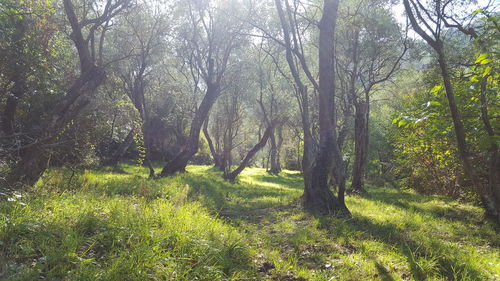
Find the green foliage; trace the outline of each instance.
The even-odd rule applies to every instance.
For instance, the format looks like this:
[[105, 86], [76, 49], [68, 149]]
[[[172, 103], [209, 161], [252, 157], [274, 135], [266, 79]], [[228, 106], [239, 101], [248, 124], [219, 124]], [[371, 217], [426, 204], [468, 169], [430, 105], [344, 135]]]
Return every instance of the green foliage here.
[[[433, 69], [427, 69], [422, 72], [424, 83], [411, 94], [404, 96], [401, 102], [401, 110], [393, 115], [392, 123], [396, 129], [393, 136], [399, 167], [399, 177], [404, 177], [404, 184], [421, 192], [445, 194], [460, 197], [474, 197], [472, 188], [462, 170], [456, 146], [455, 130], [452, 121], [444, 87], [441, 82], [440, 73]], [[498, 82], [500, 78], [498, 52], [494, 51], [496, 46], [492, 37], [495, 31], [488, 31], [488, 24], [484, 23], [484, 30], [476, 40], [474, 45], [468, 47], [469, 53], [475, 54], [467, 59], [470, 66], [450, 69], [452, 76], [452, 85], [460, 117], [463, 123], [466, 134], [466, 139], [472, 163], [478, 175], [486, 182], [488, 177], [487, 162], [490, 155], [492, 144], [499, 143], [500, 139], [496, 131], [500, 125], [498, 118], [499, 110]], [[460, 61], [464, 58], [450, 57], [451, 62]]]

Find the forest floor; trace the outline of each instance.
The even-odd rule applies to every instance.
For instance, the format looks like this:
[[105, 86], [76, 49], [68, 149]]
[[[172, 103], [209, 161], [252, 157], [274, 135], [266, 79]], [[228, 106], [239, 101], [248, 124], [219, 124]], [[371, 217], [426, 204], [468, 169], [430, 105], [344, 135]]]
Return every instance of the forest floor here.
[[235, 184], [224, 182], [220, 173], [207, 166], [188, 166], [188, 173], [156, 180], [147, 179], [147, 170], [131, 165], [123, 165], [116, 169], [88, 170], [84, 171], [52, 170], [30, 191], [10, 196], [0, 195], [0, 280], [298, 280], [500, 280], [500, 233], [494, 226], [483, 221], [481, 209], [473, 205], [437, 196], [426, 196], [403, 190], [370, 186], [365, 197], [347, 197], [347, 203], [353, 218], [316, 217], [304, 212], [298, 203], [303, 188], [302, 179], [297, 172], [285, 171], [278, 176], [269, 175], [263, 169], [247, 168]]

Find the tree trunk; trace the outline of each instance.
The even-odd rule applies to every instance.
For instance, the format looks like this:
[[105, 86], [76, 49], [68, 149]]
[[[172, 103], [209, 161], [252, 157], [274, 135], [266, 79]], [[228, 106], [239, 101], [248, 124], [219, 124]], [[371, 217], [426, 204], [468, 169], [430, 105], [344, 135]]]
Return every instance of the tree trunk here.
[[265, 146], [270, 136], [273, 129], [272, 125], [266, 129], [259, 142], [250, 150], [237, 168], [233, 171], [229, 173], [225, 174], [224, 178], [227, 180], [231, 181], [235, 181], [236, 177], [243, 171], [245, 167], [247, 167], [253, 156]]
[[177, 172], [184, 172], [188, 162], [196, 153], [199, 147], [199, 139], [201, 128], [209, 112], [219, 93], [219, 87], [217, 84], [209, 83], [206, 94], [196, 112], [191, 125], [189, 137], [186, 144], [180, 153], [176, 157], [166, 164], [160, 174], [161, 177], [172, 175]]
[[[489, 155], [488, 166], [489, 173], [488, 174], [488, 187], [487, 187], [493, 196], [493, 200], [496, 202], [497, 212], [500, 212], [499, 207], [500, 209], [500, 155], [497, 143], [496, 142], [492, 142], [488, 151]], [[481, 94], [480, 98], [481, 106], [481, 118], [483, 122], [485, 129], [490, 137], [493, 138], [495, 137], [495, 133], [490, 121], [490, 117], [488, 112], [486, 96], [486, 78], [483, 78], [484, 80], [481, 85]]]
[[232, 156], [233, 140], [232, 136], [233, 134], [232, 127], [232, 123], [230, 120], [227, 122], [227, 126], [223, 137], [223, 147], [222, 158], [224, 177], [227, 177], [230, 173], [231, 168], [232, 164]]
[[[33, 185], [43, 173], [47, 167], [50, 156], [50, 152], [56, 141], [58, 141], [70, 122], [74, 120], [90, 101], [90, 99], [97, 89], [106, 79], [106, 73], [103, 67], [96, 64], [96, 59], [92, 55], [89, 44], [89, 40], [84, 37], [82, 32], [89, 24], [79, 20], [76, 14], [75, 9], [71, 0], [63, 0], [64, 9], [69, 23], [71, 27], [71, 37], [78, 54], [80, 65], [80, 74], [58, 103], [54, 105], [53, 109], [40, 124], [38, 134], [34, 134], [37, 140], [21, 148], [20, 153], [20, 158], [12, 169], [7, 177], [10, 184], [16, 183]], [[109, 9], [107, 14], [102, 16], [102, 20], [111, 19], [121, 9], [128, 5], [129, 1], [122, 1]], [[98, 23], [95, 23], [94, 28], [98, 28]], [[91, 28], [92, 32], [96, 30]]]
[[280, 159], [279, 151], [279, 147], [275, 137], [276, 129], [274, 129], [271, 133], [269, 138], [270, 140], [270, 145], [271, 143], [269, 162], [270, 160], [270, 169], [267, 171], [272, 174], [279, 174], [281, 171]]
[[83, 72], [79, 78], [77, 79], [68, 92], [66, 98], [56, 105], [53, 111], [41, 126], [42, 137], [33, 143], [27, 145], [19, 151], [20, 158], [12, 169], [7, 178], [7, 182], [12, 186], [17, 185], [21, 186], [26, 185], [30, 186], [34, 184], [47, 168], [48, 160], [50, 157], [50, 146], [59, 139], [69, 123], [76, 118], [81, 111], [89, 102], [89, 97], [96, 92], [97, 88], [103, 83], [106, 77], [103, 69], [95, 66], [87, 71]]
[[129, 148], [133, 142], [134, 140], [134, 128], [132, 128], [127, 135], [123, 142], [119, 145], [118, 149], [114, 152], [110, 159], [106, 160], [104, 164], [104, 165], [109, 166], [117, 166], [119, 162], [125, 153]]
[[42, 145], [38, 144], [34, 144], [24, 148], [20, 150], [20, 160], [16, 163], [15, 167], [11, 170], [6, 179], [8, 184], [7, 188], [14, 190], [21, 188], [24, 186], [31, 186], [35, 184], [42, 175], [47, 168], [50, 157], [50, 153], [44, 149]]
[[[456, 103], [450, 75], [447, 67], [444, 49], [444, 45], [442, 41], [439, 37], [433, 38], [426, 34], [420, 26], [415, 16], [408, 0], [403, 1], [405, 9], [413, 28], [435, 51], [438, 57], [438, 61], [449, 106], [453, 123], [460, 158], [464, 172], [471, 182], [475, 189], [482, 203], [485, 210], [486, 216], [500, 223], [500, 201], [496, 195], [500, 193], [498, 183], [495, 187], [495, 182], [484, 185], [480, 180], [469, 160], [469, 154], [463, 125]], [[499, 164], [498, 156], [490, 159], [489, 167], [495, 169]], [[499, 177], [490, 173], [490, 178]]]
[[144, 95], [142, 91], [142, 99], [143, 97], [142, 104], [143, 112], [141, 131], [143, 135], [143, 139], [145, 151], [145, 157], [144, 162], [148, 168], [149, 172], [149, 177], [152, 178], [155, 176], [155, 171], [151, 161], [151, 143], [152, 141], [149, 132], [148, 125], [150, 124], [149, 119], [149, 115], [145, 104]]
[[[326, 214], [335, 213], [350, 214], [344, 202], [345, 190], [345, 169], [340, 149], [337, 140], [336, 128], [335, 95], [335, 65], [334, 61], [335, 31], [338, 7], [339, 3], [338, 0], [324, 0], [323, 13], [319, 26], [320, 29], [319, 40], [319, 128], [320, 142], [318, 154], [312, 167], [311, 178], [306, 184], [304, 195], [304, 206], [311, 211]], [[329, 187], [328, 180], [332, 172], [338, 187], [338, 198], [335, 197]]]
[[355, 136], [354, 140], [355, 144], [355, 158], [353, 167], [352, 184], [350, 192], [360, 194], [365, 193], [364, 184], [364, 180], [366, 167], [367, 163], [368, 147], [368, 116], [369, 106], [367, 102], [359, 102], [355, 104]]
[[221, 158], [219, 154], [217, 152], [214, 145], [212, 140], [209, 134], [208, 127], [209, 117], [208, 115], [205, 121], [204, 120], [203, 131], [205, 138], [207, 141], [211, 154], [214, 161], [214, 166], [220, 170], [223, 171], [222, 167]]
[[154, 167], [151, 161], [151, 144], [152, 140], [151, 140], [148, 127], [149, 123], [149, 114], [147, 114], [145, 106], [144, 107], [144, 118], [142, 121], [143, 123], [141, 127], [142, 132], [145, 151], [145, 157], [144, 162], [149, 171], [149, 177], [152, 178], [155, 176], [155, 172]]

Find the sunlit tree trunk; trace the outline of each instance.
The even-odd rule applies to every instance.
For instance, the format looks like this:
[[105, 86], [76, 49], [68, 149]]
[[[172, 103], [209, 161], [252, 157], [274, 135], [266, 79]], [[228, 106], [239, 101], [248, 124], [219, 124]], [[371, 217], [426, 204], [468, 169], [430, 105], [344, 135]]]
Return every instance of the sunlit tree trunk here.
[[[281, 172], [280, 155], [280, 149], [282, 141], [281, 133], [279, 128], [275, 128], [271, 134], [270, 137], [270, 142], [271, 146], [270, 151], [270, 164], [269, 173], [274, 174], [278, 174]], [[276, 140], [276, 134], [278, 134], [278, 140]]]

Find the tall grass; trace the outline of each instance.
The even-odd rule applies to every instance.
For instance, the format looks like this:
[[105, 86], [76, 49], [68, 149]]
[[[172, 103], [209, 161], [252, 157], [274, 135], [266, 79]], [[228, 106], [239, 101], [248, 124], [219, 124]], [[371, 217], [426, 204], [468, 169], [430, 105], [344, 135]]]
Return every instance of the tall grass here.
[[[185, 202], [186, 196], [161, 187], [161, 183], [133, 176], [129, 179], [122, 174], [95, 172], [84, 173], [75, 184], [82, 184], [81, 189], [66, 186], [60, 174], [55, 172], [37, 186], [38, 192], [0, 204], [0, 279], [7, 280], [191, 280], [199, 279], [206, 280], [232, 279], [250, 275], [250, 251], [244, 237], [233, 227], [214, 217], [199, 202]], [[58, 192], [55, 185], [58, 177], [60, 186]]]
[[387, 188], [369, 187], [365, 197], [349, 197], [347, 203], [353, 215], [350, 219], [311, 216], [301, 210], [298, 199], [302, 193], [302, 179], [298, 173], [287, 171], [278, 176], [268, 174], [262, 169], [252, 168], [245, 170], [235, 185], [224, 181], [220, 173], [206, 166], [188, 166], [188, 173], [155, 180], [148, 179], [145, 168], [123, 164], [120, 168], [80, 171], [50, 170], [30, 192], [0, 199], [0, 280], [315, 280], [498, 280], [500, 276], [500, 235], [496, 227], [482, 220], [481, 209], [475, 206], [437, 196], [423, 196], [413, 192]]

